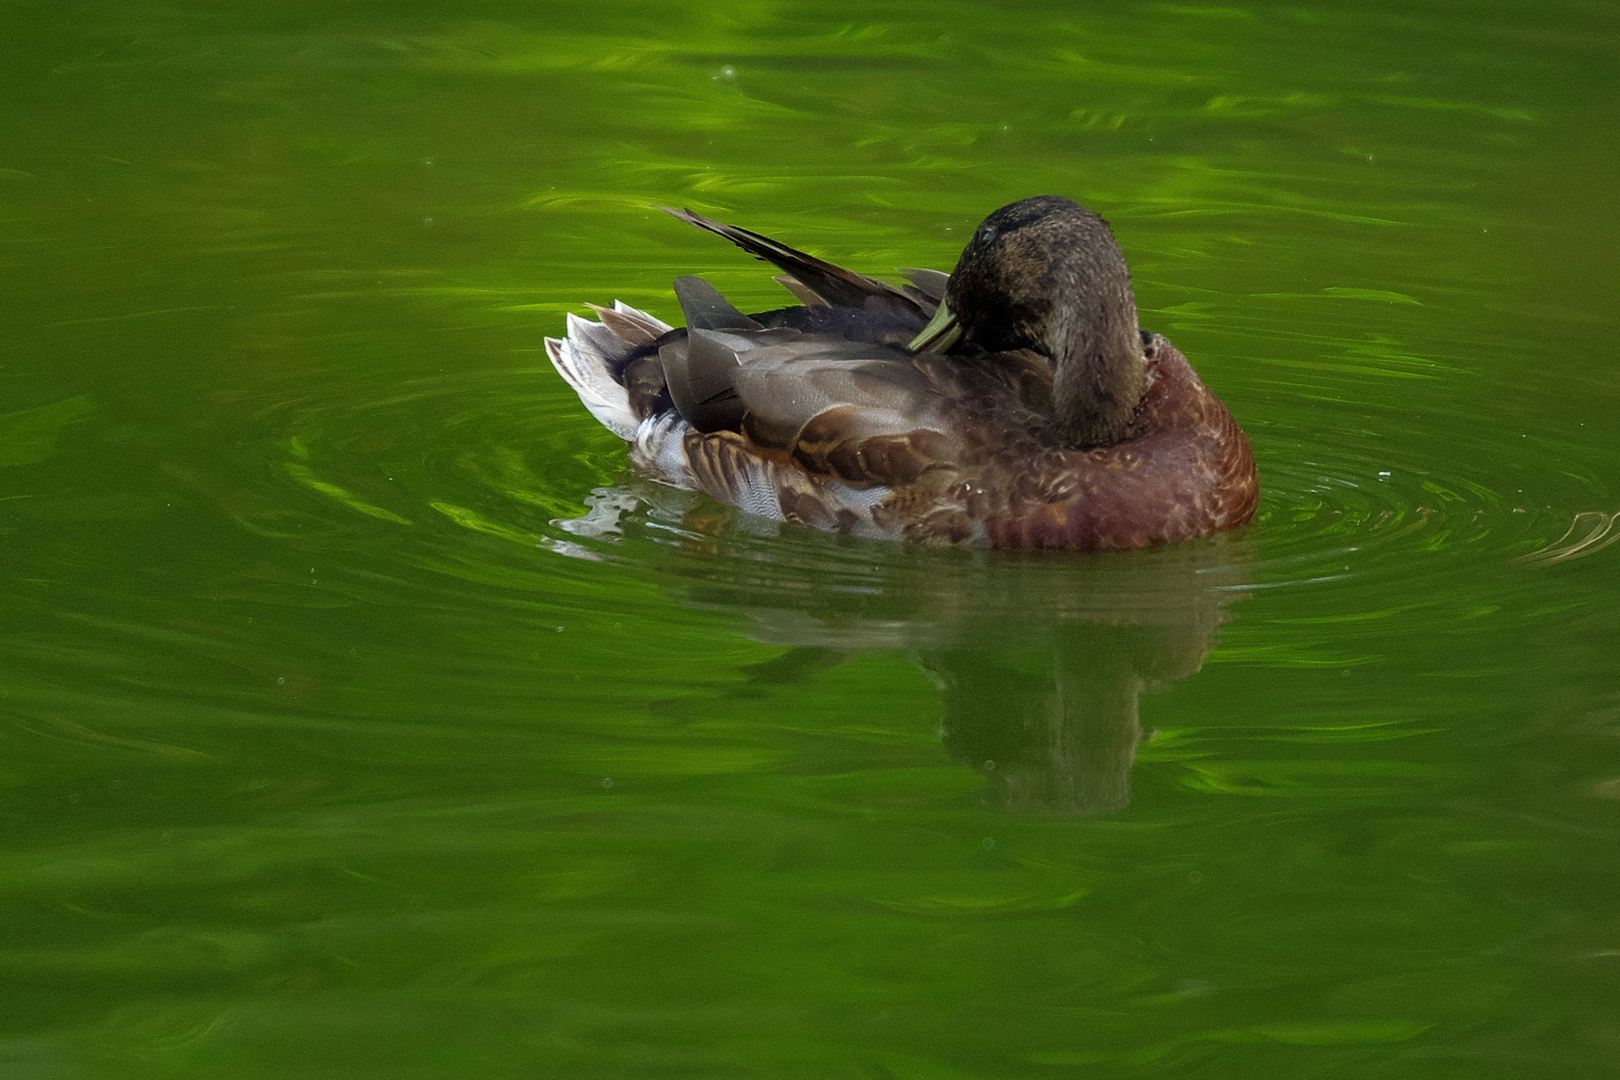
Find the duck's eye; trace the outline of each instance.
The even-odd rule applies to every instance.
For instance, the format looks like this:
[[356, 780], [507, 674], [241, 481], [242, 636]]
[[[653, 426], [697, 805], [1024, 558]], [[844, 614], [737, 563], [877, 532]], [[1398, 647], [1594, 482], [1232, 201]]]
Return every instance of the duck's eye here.
[[978, 232], [978, 240], [986, 242], [993, 240], [997, 234], [997, 230], [994, 226], [986, 224], [981, 226]]

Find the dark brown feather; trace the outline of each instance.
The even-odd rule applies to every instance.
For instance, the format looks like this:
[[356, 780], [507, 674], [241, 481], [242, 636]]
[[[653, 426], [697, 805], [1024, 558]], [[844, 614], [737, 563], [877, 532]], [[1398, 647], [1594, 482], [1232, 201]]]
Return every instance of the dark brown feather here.
[[[659, 207], [680, 220], [725, 238], [761, 260], [771, 262], [793, 278], [800, 286], [829, 306], [862, 309], [874, 298], [887, 306], [899, 307], [925, 319], [932, 313], [900, 290], [883, 282], [829, 263], [756, 233], [707, 218], [690, 210]], [[795, 294], [803, 298], [803, 294], [794, 289]]]

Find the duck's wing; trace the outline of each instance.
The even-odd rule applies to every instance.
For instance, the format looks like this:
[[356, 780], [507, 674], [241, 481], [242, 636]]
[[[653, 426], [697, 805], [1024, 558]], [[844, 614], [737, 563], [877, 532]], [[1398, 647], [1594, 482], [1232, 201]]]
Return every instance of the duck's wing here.
[[673, 403], [680, 413], [701, 435], [717, 437], [709, 455], [743, 454], [790, 460], [803, 470], [861, 487], [909, 484], [929, 468], [949, 464], [952, 449], [944, 397], [933, 380], [900, 349], [784, 329], [691, 328], [686, 336], [669, 339], [658, 351]]
[[725, 238], [759, 259], [772, 263], [785, 272], [777, 280], [809, 307], [824, 306], [864, 309], [892, 309], [901, 314], [926, 320], [931, 317], [938, 301], [929, 288], [914, 280], [917, 289], [902, 289], [827, 262], [754, 232], [707, 218], [690, 210], [659, 207], [676, 218]]
[[911, 483], [929, 468], [949, 465], [952, 447], [939, 390], [908, 357], [875, 353], [871, 347], [837, 340], [808, 349], [792, 343], [762, 348], [737, 366], [734, 383], [742, 409], [741, 430], [756, 447], [786, 454], [811, 473], [830, 475], [851, 484], [893, 486]]
[[758, 331], [764, 327], [762, 323], [743, 313], [726, 299], [722, 293], [704, 278], [696, 276], [682, 276], [674, 280], [674, 290], [689, 329]]

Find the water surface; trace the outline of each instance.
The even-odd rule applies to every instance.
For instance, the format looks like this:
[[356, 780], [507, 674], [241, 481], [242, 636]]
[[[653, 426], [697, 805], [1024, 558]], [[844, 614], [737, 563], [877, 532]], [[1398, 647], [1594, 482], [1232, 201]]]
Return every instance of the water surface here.
[[[1620, 22], [1606, 4], [1315, 6], [855, 4], [158, 3], [12, 3], [0, 76], [0, 746], [0, 1077], [631, 1076], [1608, 1076], [1620, 1044], [1620, 715], [1616, 335]], [[540, 340], [586, 303], [620, 299], [673, 319], [672, 277], [702, 271], [747, 309], [782, 303], [765, 267], [651, 208], [686, 204], [867, 272], [952, 264], [968, 232], [994, 206], [1039, 192], [1070, 194], [1110, 219], [1133, 266], [1144, 327], [1169, 335], [1250, 432], [1262, 473], [1261, 515], [1240, 534], [1156, 552], [1081, 558], [915, 550], [770, 526], [641, 481], [549, 367]]]

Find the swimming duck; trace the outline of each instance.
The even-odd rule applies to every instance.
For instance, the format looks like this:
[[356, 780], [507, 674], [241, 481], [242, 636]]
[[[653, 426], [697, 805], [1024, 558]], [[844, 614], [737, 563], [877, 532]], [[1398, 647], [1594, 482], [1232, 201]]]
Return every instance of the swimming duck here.
[[742, 313], [701, 277], [679, 277], [674, 287], [687, 327], [676, 329], [623, 303], [593, 308], [599, 322], [569, 314], [566, 339], [546, 339], [548, 356], [594, 417], [630, 444], [633, 466], [657, 480], [706, 493], [752, 514], [832, 531], [937, 545], [974, 544], [998, 547], [1136, 548], [1229, 530], [1250, 521], [1259, 495], [1252, 451], [1241, 427], [1166, 338], [1141, 332], [1126, 261], [1105, 220], [1068, 198], [1042, 195], [995, 210], [977, 229], [952, 274], [904, 269], [907, 285], [895, 286], [833, 265], [760, 235], [683, 210], [666, 211], [780, 268], [782, 283], [801, 304], [751, 315]]

